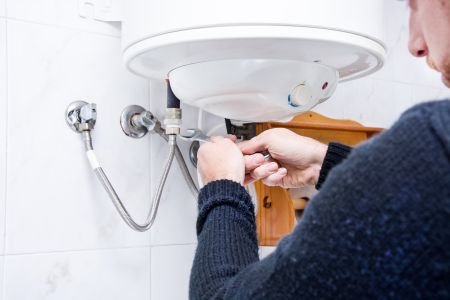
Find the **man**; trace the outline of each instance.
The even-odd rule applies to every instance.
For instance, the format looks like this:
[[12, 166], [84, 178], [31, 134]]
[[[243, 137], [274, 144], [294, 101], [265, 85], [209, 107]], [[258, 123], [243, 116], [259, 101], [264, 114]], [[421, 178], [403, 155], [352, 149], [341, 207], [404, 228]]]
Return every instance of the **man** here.
[[[198, 246], [191, 274], [190, 299], [446, 299], [450, 299], [450, 100], [425, 103], [408, 110], [392, 128], [353, 150], [338, 144], [325, 145], [282, 129], [270, 130], [238, 146], [229, 139], [218, 137], [200, 147], [198, 167], [205, 186], [199, 194]], [[255, 179], [261, 179], [267, 184], [288, 187], [316, 184], [321, 190], [305, 210], [302, 220], [291, 235], [282, 240], [273, 254], [259, 262], [253, 208], [250, 198], [243, 187], [246, 175]], [[450, 0], [410, 0], [410, 31], [409, 50], [416, 57], [426, 57], [429, 65], [441, 73], [444, 84], [450, 87]], [[265, 162], [261, 154], [256, 153], [267, 149], [276, 162]]]

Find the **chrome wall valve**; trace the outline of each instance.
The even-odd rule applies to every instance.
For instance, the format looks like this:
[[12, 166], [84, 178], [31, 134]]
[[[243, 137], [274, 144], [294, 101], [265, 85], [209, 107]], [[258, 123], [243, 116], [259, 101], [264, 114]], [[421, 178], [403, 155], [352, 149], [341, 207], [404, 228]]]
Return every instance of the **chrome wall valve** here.
[[70, 104], [66, 110], [65, 115], [66, 113], [65, 119], [68, 126], [73, 130], [80, 133], [84, 131], [91, 130], [95, 127], [96, 119], [97, 118], [96, 105], [95, 103], [88, 103], [84, 101], [75, 101]]
[[120, 121], [121, 127], [124, 133], [128, 136], [134, 138], [141, 138], [149, 132], [159, 132], [161, 129], [161, 125], [158, 119], [154, 117], [152, 113], [146, 110], [142, 107], [137, 105], [132, 105], [125, 107], [121, 114]]

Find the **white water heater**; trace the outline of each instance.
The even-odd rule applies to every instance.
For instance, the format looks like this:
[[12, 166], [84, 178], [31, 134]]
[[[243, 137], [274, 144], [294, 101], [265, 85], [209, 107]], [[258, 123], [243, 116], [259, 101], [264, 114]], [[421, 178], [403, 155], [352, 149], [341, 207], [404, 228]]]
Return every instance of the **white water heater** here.
[[358, 78], [372, 73], [382, 67], [386, 53], [382, 40], [382, 12], [383, 0], [228, 0], [224, 1], [206, 0], [132, 0], [124, 3], [122, 22], [123, 55], [126, 66], [133, 72], [144, 77], [163, 80], [169, 79], [175, 95], [184, 103], [195, 106], [222, 117], [243, 121], [259, 122], [273, 120], [288, 120], [297, 114], [308, 110], [329, 98], [333, 93], [338, 82]]

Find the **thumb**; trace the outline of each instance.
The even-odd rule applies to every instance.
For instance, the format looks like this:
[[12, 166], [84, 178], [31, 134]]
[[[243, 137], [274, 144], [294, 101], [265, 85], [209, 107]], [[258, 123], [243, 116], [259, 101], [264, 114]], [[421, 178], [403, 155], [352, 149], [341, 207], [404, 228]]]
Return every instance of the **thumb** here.
[[267, 146], [265, 142], [260, 136], [257, 136], [247, 141], [244, 141], [238, 144], [238, 146], [242, 153], [248, 155], [267, 150]]

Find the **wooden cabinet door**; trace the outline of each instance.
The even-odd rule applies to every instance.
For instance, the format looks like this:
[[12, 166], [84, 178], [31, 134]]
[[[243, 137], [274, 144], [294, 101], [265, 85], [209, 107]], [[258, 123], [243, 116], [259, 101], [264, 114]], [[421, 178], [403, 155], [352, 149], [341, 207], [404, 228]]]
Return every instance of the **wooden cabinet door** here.
[[[271, 187], [265, 186], [262, 182], [256, 181], [255, 186], [257, 194], [258, 202], [257, 225], [259, 244], [263, 246], [274, 246], [284, 236], [290, 233], [295, 226], [296, 214], [301, 215], [301, 211], [307, 206], [307, 199], [293, 199], [289, 191], [279, 187]], [[355, 146], [383, 130], [380, 128], [366, 127], [354, 121], [331, 119], [312, 112], [308, 112], [295, 117], [291, 122], [285, 123], [278, 123], [276, 122], [257, 124], [257, 134], [269, 129], [274, 128], [281, 127], [289, 129], [301, 135], [311, 137], [324, 143], [335, 142], [339, 142], [351, 146]]]

